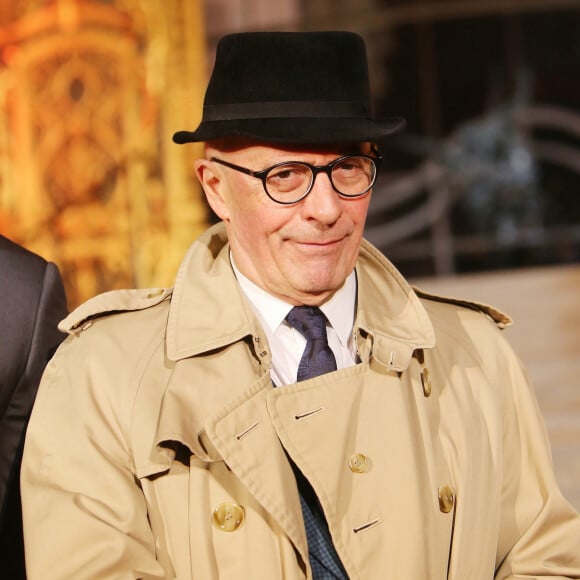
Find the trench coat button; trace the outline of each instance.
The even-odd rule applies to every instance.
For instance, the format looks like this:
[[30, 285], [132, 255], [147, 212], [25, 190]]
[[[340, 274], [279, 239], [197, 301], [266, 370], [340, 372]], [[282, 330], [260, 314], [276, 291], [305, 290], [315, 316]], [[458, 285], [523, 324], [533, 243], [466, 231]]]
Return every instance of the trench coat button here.
[[455, 501], [455, 495], [453, 490], [450, 486], [446, 485], [440, 487], [438, 491], [439, 505], [441, 512], [445, 513], [449, 513], [453, 508]]
[[422, 372], [421, 373], [421, 379], [424, 395], [425, 397], [429, 397], [431, 394], [432, 390], [432, 386], [431, 381], [429, 376], [429, 372], [427, 368], [424, 368]]
[[351, 456], [348, 462], [349, 469], [355, 473], [363, 473], [367, 472], [370, 468], [370, 459], [362, 453], [356, 453]]
[[243, 507], [234, 502], [223, 502], [214, 511], [212, 517], [212, 523], [219, 530], [227, 532], [232, 532], [238, 529], [243, 523], [245, 516], [245, 511]]

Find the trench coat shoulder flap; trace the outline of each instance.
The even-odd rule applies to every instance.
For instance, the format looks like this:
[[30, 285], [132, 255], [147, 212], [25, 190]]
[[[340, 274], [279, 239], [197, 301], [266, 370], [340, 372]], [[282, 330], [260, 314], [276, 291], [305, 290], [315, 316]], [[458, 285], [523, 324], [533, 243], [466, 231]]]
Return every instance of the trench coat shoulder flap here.
[[486, 316], [497, 325], [499, 329], [504, 329], [511, 325], [513, 321], [510, 316], [493, 306], [480, 302], [443, 296], [427, 292], [414, 286], [412, 287], [418, 297], [426, 300], [449, 304], [466, 308], [480, 312]]
[[110, 291], [98, 295], [81, 304], [59, 323], [58, 327], [60, 331], [74, 336], [90, 326], [93, 320], [100, 317], [122, 312], [143, 310], [157, 305], [166, 300], [170, 299], [173, 292], [171, 288], [151, 288], [147, 289], [127, 289]]

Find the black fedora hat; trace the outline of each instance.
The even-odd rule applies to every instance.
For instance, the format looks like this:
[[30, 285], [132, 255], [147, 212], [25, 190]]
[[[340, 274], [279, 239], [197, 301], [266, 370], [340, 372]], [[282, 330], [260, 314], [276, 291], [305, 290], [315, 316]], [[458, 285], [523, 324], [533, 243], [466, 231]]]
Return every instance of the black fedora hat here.
[[366, 50], [363, 38], [351, 32], [328, 31], [324, 32], [252, 32], [227, 35], [218, 42], [214, 67], [205, 96], [202, 121], [194, 131], [179, 131], [173, 135], [173, 141], [180, 144], [237, 136], [275, 143], [292, 144], [372, 141], [378, 143], [404, 126], [402, 118], [375, 119], [372, 114]]

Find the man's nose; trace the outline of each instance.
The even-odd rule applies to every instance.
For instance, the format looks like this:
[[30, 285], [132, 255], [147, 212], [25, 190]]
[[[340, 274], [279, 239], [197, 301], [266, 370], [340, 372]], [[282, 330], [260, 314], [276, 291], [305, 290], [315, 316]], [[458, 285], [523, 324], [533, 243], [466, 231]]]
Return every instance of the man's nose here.
[[340, 197], [333, 187], [329, 176], [323, 172], [319, 172], [316, 176], [311, 190], [308, 196], [305, 198], [303, 206], [303, 215], [326, 224], [331, 224], [335, 222], [342, 212], [342, 205]]

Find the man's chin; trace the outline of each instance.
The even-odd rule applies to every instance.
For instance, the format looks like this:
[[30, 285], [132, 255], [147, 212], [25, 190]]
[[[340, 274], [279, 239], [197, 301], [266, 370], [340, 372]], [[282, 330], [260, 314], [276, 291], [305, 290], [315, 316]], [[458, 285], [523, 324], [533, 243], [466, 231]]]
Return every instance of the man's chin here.
[[309, 275], [305, 274], [304, 276], [295, 280], [295, 284], [293, 284], [294, 298], [298, 299], [305, 304], [321, 303], [325, 301], [331, 296], [343, 285], [344, 281], [336, 281], [334, 276], [330, 277]]

